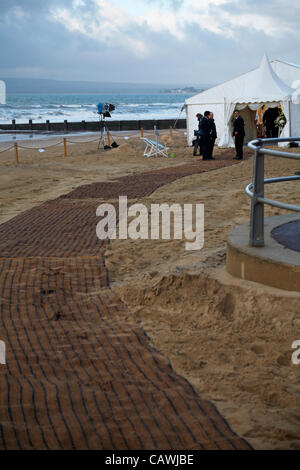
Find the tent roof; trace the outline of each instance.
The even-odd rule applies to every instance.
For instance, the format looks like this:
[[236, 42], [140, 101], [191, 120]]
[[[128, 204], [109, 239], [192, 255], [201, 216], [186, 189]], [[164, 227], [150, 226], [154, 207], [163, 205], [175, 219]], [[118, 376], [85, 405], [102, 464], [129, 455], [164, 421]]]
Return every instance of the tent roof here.
[[185, 104], [202, 104], [223, 103], [225, 98], [227, 102], [241, 103], [277, 102], [288, 99], [293, 94], [294, 90], [284, 83], [275, 72], [270, 64], [266, 53], [264, 55], [260, 65], [257, 69], [253, 70], [233, 79], [194, 96], [186, 100]]
[[273, 60], [275, 61], [271, 61], [271, 63], [276, 62], [280, 62], [289, 66], [296, 67], [294, 68], [299, 68], [300, 70], [300, 65], [298, 64], [293, 63], [289, 62], [287, 62], [279, 60]]
[[276, 74], [280, 77], [282, 81], [293, 88], [294, 88], [295, 84], [293, 83], [297, 80], [300, 80], [300, 65], [295, 64], [279, 60], [275, 60], [271, 62], [271, 65]]

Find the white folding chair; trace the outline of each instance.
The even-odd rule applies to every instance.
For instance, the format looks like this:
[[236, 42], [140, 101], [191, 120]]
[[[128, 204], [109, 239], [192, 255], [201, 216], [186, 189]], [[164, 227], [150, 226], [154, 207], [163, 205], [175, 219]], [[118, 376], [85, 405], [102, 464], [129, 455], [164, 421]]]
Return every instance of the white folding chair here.
[[148, 157], [155, 156], [161, 156], [169, 158], [168, 157], [168, 147], [167, 147], [160, 143], [156, 141], [146, 138], [143, 137], [142, 140], [146, 143], [146, 147], [144, 152], [144, 156]]

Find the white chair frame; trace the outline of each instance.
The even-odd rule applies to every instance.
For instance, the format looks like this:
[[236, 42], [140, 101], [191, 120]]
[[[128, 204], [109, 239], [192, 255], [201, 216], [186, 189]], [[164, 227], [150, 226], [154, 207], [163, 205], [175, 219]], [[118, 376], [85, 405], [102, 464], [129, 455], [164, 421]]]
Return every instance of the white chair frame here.
[[147, 138], [140, 138], [146, 143], [146, 147], [144, 152], [144, 156], [148, 157], [148, 158], [152, 156], [162, 156], [168, 158], [168, 147], [165, 146], [161, 144], [160, 143]]

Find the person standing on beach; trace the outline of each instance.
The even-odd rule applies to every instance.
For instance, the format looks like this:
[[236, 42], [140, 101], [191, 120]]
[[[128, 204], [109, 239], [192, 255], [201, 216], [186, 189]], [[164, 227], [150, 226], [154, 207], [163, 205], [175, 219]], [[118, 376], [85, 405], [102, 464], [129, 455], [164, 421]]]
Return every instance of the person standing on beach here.
[[279, 116], [280, 112], [279, 107], [274, 107], [276, 108], [268, 108], [265, 112], [263, 116], [263, 124], [265, 125], [267, 138], [274, 138], [278, 137], [278, 129], [275, 124], [275, 119]]
[[201, 149], [203, 157], [203, 160], [210, 160], [212, 159], [211, 154], [211, 130], [212, 132], [211, 120], [209, 119], [210, 113], [211, 115], [210, 111], [205, 111], [203, 119], [202, 118], [200, 126], [201, 138]]
[[235, 139], [236, 156], [232, 158], [238, 160], [244, 159], [243, 158], [243, 143], [245, 135], [244, 125], [244, 121], [242, 117], [240, 115], [239, 111], [236, 110], [234, 113], [234, 126], [233, 135]]
[[200, 150], [200, 156], [202, 155], [201, 148], [201, 139], [200, 132], [201, 121], [203, 117], [202, 114], [198, 113], [196, 115], [198, 122], [198, 132], [195, 141], [194, 147], [193, 156], [196, 156], [197, 154], [198, 146]]
[[214, 160], [213, 153], [215, 143], [215, 141], [217, 138], [217, 134], [215, 122], [214, 119], [214, 115], [212, 111], [209, 116], [209, 120], [211, 121], [211, 139], [210, 146], [211, 144], [210, 158]]

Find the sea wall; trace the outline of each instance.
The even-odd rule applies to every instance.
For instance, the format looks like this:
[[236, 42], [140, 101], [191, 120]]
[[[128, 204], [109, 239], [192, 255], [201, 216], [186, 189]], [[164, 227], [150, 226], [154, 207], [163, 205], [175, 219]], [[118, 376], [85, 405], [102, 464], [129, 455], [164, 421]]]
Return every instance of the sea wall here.
[[[0, 124], [0, 131], [42, 131], [47, 132], [51, 131], [56, 132], [71, 132], [94, 131], [98, 131], [100, 127], [99, 121], [93, 121], [69, 122], [66, 120], [63, 122], [53, 122], [47, 121], [44, 123], [33, 123], [30, 119], [28, 123], [17, 123], [14, 119], [11, 124]], [[175, 119], [154, 120], [137, 120], [117, 121], [109, 120], [109, 118], [106, 122], [108, 128], [112, 131], [122, 131], [139, 130], [142, 128], [145, 130], [153, 130], [155, 125], [159, 129], [167, 129], [174, 126]], [[186, 129], [186, 119], [178, 119], [176, 126], [177, 129]]]

